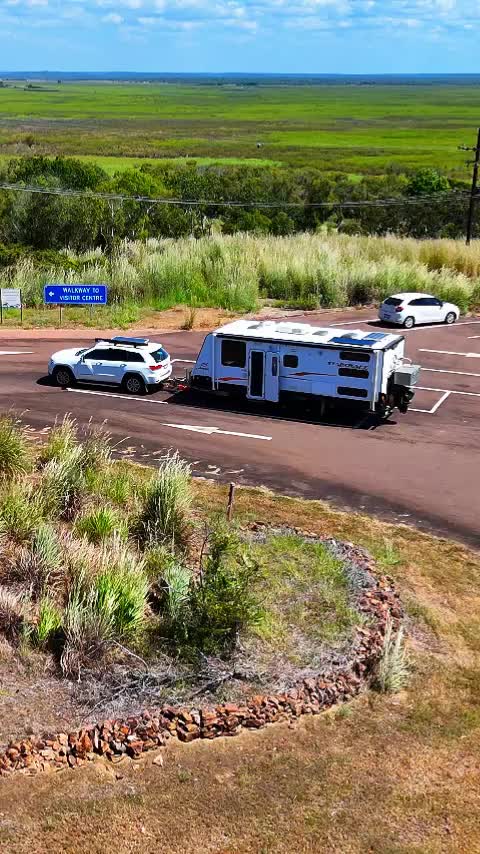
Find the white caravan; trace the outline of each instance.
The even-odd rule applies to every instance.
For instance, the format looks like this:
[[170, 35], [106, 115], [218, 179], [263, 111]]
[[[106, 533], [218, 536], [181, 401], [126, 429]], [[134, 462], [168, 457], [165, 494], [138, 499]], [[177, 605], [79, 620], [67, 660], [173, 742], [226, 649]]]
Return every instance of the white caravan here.
[[280, 402], [299, 400], [317, 402], [320, 415], [329, 402], [348, 401], [386, 416], [396, 407], [405, 413], [413, 396], [413, 388], [418, 380], [420, 368], [404, 359], [405, 340], [402, 335], [384, 332], [323, 328], [300, 323], [266, 321], [240, 320], [228, 324], [207, 335], [190, 376], [191, 387], [201, 390], [244, 397], [250, 400]]

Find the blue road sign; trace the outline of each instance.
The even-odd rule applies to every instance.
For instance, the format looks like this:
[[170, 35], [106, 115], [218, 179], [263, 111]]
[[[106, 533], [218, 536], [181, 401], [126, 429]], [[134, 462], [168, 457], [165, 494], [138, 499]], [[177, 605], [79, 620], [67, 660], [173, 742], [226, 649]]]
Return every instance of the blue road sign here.
[[52, 284], [44, 286], [44, 302], [47, 304], [64, 305], [62, 304], [87, 305], [105, 305], [107, 302], [107, 285], [94, 285], [74, 284], [68, 285]]

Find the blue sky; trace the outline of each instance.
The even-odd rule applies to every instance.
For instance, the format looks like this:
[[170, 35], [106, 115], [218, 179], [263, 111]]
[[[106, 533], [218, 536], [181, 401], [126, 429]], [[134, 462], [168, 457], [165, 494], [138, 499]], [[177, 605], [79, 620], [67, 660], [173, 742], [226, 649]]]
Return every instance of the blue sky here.
[[311, 73], [479, 72], [478, 43], [480, 31], [480, 0], [0, 0], [1, 70], [130, 71], [222, 72], [227, 71]]

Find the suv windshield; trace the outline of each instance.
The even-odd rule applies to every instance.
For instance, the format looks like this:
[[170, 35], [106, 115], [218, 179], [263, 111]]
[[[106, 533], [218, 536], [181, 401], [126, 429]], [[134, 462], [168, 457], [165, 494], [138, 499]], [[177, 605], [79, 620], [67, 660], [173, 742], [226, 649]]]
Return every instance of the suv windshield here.
[[392, 298], [389, 298], [384, 301], [384, 305], [397, 306], [401, 304], [402, 303], [402, 299], [398, 298], [390, 297]]
[[161, 347], [156, 350], [149, 353], [149, 355], [153, 358], [156, 363], [160, 363], [164, 361], [168, 358], [168, 352]]

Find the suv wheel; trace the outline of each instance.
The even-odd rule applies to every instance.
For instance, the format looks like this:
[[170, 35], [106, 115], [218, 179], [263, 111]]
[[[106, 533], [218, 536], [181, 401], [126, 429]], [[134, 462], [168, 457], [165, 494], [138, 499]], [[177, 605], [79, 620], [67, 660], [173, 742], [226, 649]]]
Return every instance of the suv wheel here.
[[53, 374], [53, 379], [56, 385], [62, 388], [66, 388], [74, 384], [74, 376], [71, 370], [67, 367], [59, 366], [54, 369]]
[[415, 325], [415, 320], [413, 316], [410, 316], [405, 319], [403, 323], [403, 327], [407, 329], [412, 329]]
[[133, 395], [142, 395], [146, 393], [146, 385], [144, 379], [140, 376], [136, 374], [131, 374], [126, 376], [123, 382], [123, 385], [126, 392]]
[[446, 315], [445, 322], [446, 324], [451, 325], [455, 323], [457, 318], [455, 312], [450, 312]]

